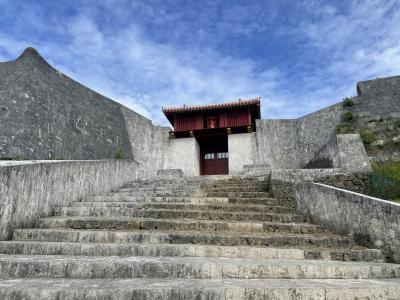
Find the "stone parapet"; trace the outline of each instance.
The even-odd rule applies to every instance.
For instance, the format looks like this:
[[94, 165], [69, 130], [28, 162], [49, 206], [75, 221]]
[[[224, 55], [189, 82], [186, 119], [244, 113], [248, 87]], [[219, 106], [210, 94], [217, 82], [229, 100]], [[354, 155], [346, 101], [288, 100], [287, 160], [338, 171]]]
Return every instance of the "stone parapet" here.
[[384, 251], [385, 255], [393, 262], [400, 263], [400, 204], [395, 203], [333, 187], [317, 183], [305, 182], [296, 183], [295, 192], [295, 203], [298, 213], [306, 215], [310, 218], [313, 223], [325, 226], [340, 234], [351, 236], [355, 241], [364, 246], [378, 248]]
[[0, 167], [0, 240], [10, 239], [15, 228], [33, 227], [38, 218], [51, 216], [56, 207], [69, 205], [85, 196], [109, 191], [113, 188], [119, 187], [136, 179], [139, 173], [138, 163], [130, 160], [100, 160], [96, 161], [58, 161], [4, 166]]

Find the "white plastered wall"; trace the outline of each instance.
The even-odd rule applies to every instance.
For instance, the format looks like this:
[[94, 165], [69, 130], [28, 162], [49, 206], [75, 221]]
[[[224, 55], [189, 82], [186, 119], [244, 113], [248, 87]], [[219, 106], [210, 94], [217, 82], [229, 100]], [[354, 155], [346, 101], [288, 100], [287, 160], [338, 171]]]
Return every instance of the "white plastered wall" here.
[[198, 143], [194, 137], [187, 138], [171, 139], [167, 143], [166, 152], [164, 158], [164, 170], [171, 169], [181, 169], [185, 176], [191, 177], [200, 175], [200, 149]]
[[253, 157], [254, 153], [253, 149], [255, 145], [255, 133], [243, 133], [241, 134], [234, 134], [228, 135], [228, 141], [229, 163], [229, 174], [238, 174], [243, 172], [243, 165], [250, 165], [254, 163]]

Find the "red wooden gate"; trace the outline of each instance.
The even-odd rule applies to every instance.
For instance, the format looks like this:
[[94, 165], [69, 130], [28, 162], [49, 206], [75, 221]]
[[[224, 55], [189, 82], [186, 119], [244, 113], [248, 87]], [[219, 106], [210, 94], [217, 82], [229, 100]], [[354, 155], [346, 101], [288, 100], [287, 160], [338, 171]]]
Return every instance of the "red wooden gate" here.
[[229, 169], [228, 152], [214, 152], [210, 153], [206, 153], [202, 154], [202, 174], [200, 175], [210, 175], [227, 174], [229, 173]]

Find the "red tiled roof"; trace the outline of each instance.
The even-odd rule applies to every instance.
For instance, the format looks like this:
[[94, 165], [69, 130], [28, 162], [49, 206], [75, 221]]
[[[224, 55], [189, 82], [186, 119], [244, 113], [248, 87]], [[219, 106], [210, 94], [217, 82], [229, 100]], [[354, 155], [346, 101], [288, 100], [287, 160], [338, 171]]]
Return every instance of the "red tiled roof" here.
[[198, 111], [211, 110], [228, 108], [237, 107], [259, 105], [260, 103], [260, 97], [245, 100], [239, 99], [240, 100], [230, 102], [215, 104], [206, 105], [190, 106], [185, 105], [181, 107], [170, 107], [164, 108], [163, 106], [162, 110], [164, 114], [180, 112], [189, 112]]

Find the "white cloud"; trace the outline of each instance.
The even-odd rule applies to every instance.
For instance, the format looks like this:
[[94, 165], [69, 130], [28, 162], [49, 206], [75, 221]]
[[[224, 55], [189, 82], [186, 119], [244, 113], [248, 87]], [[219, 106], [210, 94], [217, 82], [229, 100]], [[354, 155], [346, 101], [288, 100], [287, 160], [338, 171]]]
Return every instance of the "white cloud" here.
[[[299, 1], [292, 5], [290, 11], [280, 7], [280, 0], [264, 6], [258, 1], [250, 1], [248, 6], [230, 6], [220, 15], [215, 3], [206, 3], [200, 7], [168, 10], [145, 2], [116, 2], [109, 0], [100, 4], [96, 1], [85, 1], [77, 8], [78, 14], [54, 16], [49, 21], [40, 6], [35, 6], [36, 17], [31, 20], [26, 17], [19, 19], [12, 32], [0, 31], [0, 57], [7, 58], [14, 57], [29, 45], [35, 46], [49, 62], [68, 75], [97, 91], [129, 107], [159, 123], [167, 124], [161, 113], [161, 106], [218, 102], [259, 96], [263, 98], [263, 116], [276, 118], [297, 117], [338, 101], [345, 96], [354, 95], [356, 81], [400, 73], [400, 11], [396, 0], [347, 1], [341, 8], [333, 2], [322, 6], [320, 1]], [[255, 44], [259, 38], [279, 39], [283, 51], [287, 47], [296, 47], [296, 57], [287, 57], [288, 63], [268, 62], [268, 57], [245, 55], [236, 49], [221, 51], [218, 46], [238, 37], [252, 38]], [[148, 20], [163, 27], [164, 32], [155, 33], [141, 23]], [[29, 16], [28, 8], [21, 7], [21, 16]], [[30, 26], [35, 34], [24, 35], [23, 31]], [[133, 6], [136, 10], [134, 17], [130, 11]], [[121, 23], [114, 24], [115, 19]], [[186, 43], [190, 37], [193, 41]]]

